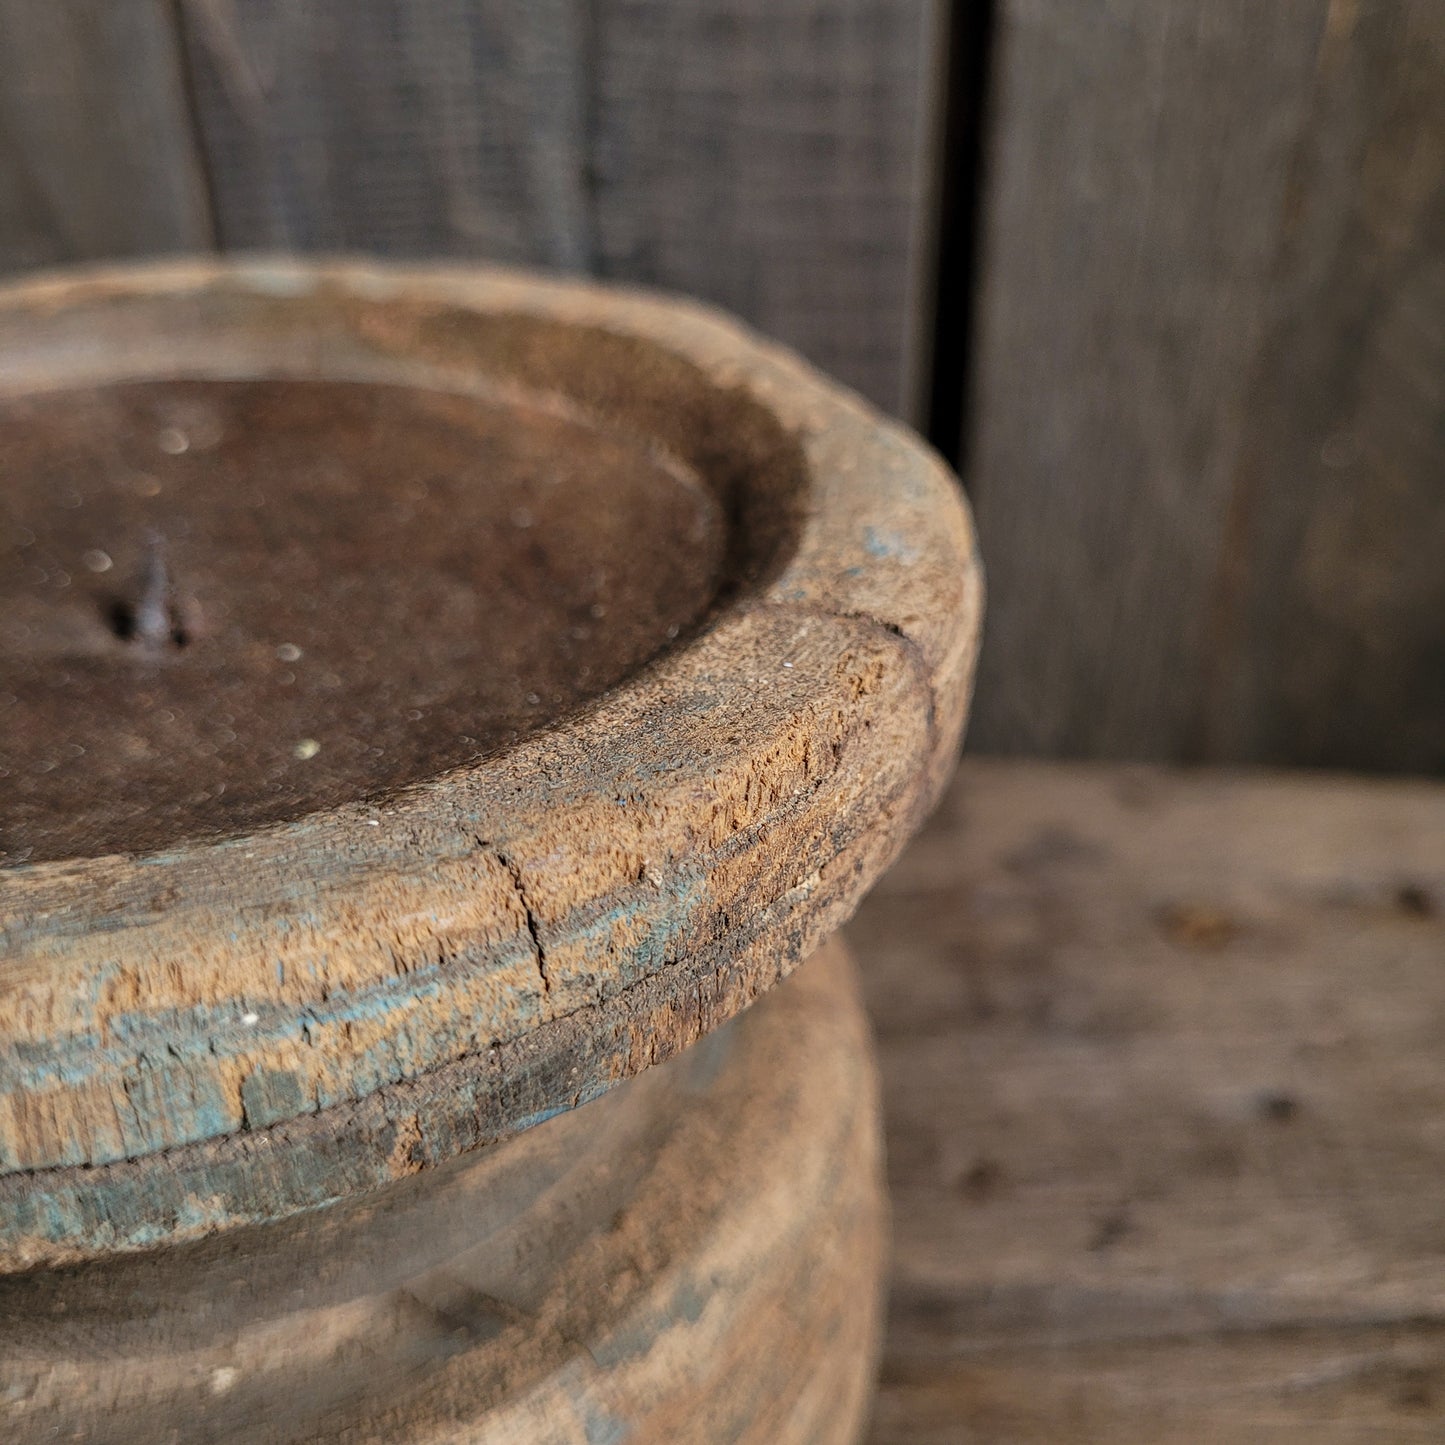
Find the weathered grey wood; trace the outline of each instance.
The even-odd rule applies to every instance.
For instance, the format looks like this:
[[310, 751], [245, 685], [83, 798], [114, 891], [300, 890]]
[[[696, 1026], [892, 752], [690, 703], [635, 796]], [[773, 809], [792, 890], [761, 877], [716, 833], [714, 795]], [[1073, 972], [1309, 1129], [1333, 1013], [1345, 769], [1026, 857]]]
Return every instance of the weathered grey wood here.
[[1337, 5], [1320, 53], [1308, 128], [1304, 131], [1273, 289], [1275, 316], [1250, 377], [1250, 403], [1235, 469], [1215, 620], [1205, 751], [1214, 756], [1432, 772], [1445, 770], [1445, 87], [1445, 10], [1432, 0]]
[[931, 0], [835, 0], [805, 4], [758, 0], [606, 0], [595, 9], [595, 127], [596, 258], [602, 273], [682, 290], [725, 306], [799, 349], [823, 368], [894, 411], [914, 411], [921, 346], [919, 315], [926, 244], [937, 5]]
[[[1370, 245], [1309, 217], [1337, 205], [1357, 162], [1330, 153], [1336, 137], [1411, 91], [1388, 66], [1339, 65], [1340, 27], [1386, 28], [1409, 7], [1397, 0], [1370, 5], [1132, 0], [1082, 6], [1055, 0], [1004, 0], [998, 28], [979, 334], [973, 368], [971, 476], [994, 593], [973, 737], [986, 749], [1173, 758], [1204, 752], [1208, 694], [1242, 662], [1232, 639], [1218, 652], [1217, 588], [1242, 448], [1266, 429], [1279, 434], [1258, 489], [1277, 492], [1289, 526], [1314, 526], [1316, 494], [1303, 478], [1318, 472], [1320, 436], [1307, 435], [1329, 405], [1317, 373], [1355, 374], [1343, 302], [1323, 323], [1308, 319], [1323, 289], [1364, 274]], [[1382, 327], [1414, 305], [1409, 296], [1432, 284], [1423, 268], [1414, 278], [1380, 271], [1354, 293], [1379, 297]], [[1309, 342], [1273, 412], [1261, 409], [1262, 374], [1286, 337]], [[1399, 157], [1417, 140], [1421, 188], [1441, 135], [1418, 104], [1400, 118]], [[1247, 562], [1265, 608], [1283, 597], [1282, 548], [1260, 545]], [[1412, 231], [1415, 203], [1399, 189], [1361, 203], [1382, 232]], [[1288, 745], [1266, 749], [1250, 720], [1210, 751], [1290, 757]], [[1329, 709], [1341, 686], [1316, 663], [1317, 694], [1301, 705]], [[1420, 4], [1417, 28], [1441, 31], [1438, 8]], [[1391, 743], [1376, 717], [1375, 761], [1391, 761]], [[1417, 441], [1409, 484], [1429, 485]], [[1423, 663], [1416, 640], [1398, 654]]]
[[1439, 1021], [1445, 1010], [1445, 787], [967, 760], [937, 816], [849, 926], [880, 1040], [895, 1241], [894, 1297], [874, 1439], [877, 1445], [1054, 1442], [1438, 1440], [1445, 1425], [1445, 1238], [1441, 1232], [1445, 1082], [1439, 1066]]
[[137, 0], [121, 5], [84, 0], [0, 0], [0, 272], [84, 259], [207, 248], [211, 240], [205, 181], [193, 140], [180, 53], [170, 8], [163, 0]]
[[331, 0], [300, 6], [271, 1], [182, 0], [202, 138], [214, 173], [218, 237], [224, 247], [376, 252], [399, 255], [457, 255], [585, 269], [590, 263], [590, 221], [585, 186], [583, 9], [573, 0], [443, 0], [419, 6], [406, 0]]
[[299, 7], [271, 1], [183, 0], [200, 120], [215, 183], [219, 235], [223, 245], [468, 256], [551, 265], [688, 292], [727, 306], [891, 409], [912, 408], [927, 180], [934, 0], [834, 0], [806, 6], [711, 0], [545, 0], [445, 0], [420, 6], [403, 0], [331, 0]]

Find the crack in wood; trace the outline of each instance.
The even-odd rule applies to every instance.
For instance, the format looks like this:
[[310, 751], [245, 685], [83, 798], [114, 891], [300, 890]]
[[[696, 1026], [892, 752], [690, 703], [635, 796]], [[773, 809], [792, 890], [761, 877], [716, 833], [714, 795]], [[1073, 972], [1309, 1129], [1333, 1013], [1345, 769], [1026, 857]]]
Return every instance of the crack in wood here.
[[546, 950], [541, 938], [539, 924], [529, 901], [520, 868], [513, 859], [491, 845], [478, 840], [479, 846], [493, 855], [509, 876], [518, 902], [523, 912], [527, 930], [531, 940], [538, 975], [544, 996], [550, 996], [551, 982], [547, 969]]

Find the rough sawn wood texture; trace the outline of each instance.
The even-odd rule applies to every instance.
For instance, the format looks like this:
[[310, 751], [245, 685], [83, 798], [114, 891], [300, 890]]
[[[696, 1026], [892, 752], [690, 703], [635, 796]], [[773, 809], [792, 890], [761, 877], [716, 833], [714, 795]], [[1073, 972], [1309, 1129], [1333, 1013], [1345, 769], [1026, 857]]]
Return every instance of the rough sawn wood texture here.
[[935, 818], [849, 927], [879, 1035], [895, 1248], [893, 1297], [873, 1445], [1160, 1445], [1435, 1441], [1445, 1432], [1445, 1238], [1440, 1227], [1445, 1081], [1438, 1064], [1445, 989], [1445, 790], [1439, 784], [967, 760]]
[[0, 271], [154, 251], [280, 249], [529, 264], [687, 292], [736, 312], [895, 413], [914, 414], [926, 362], [931, 172], [940, 10], [934, 0], [726, 0], [316, 0], [300, 6], [264, 0], [141, 0], [118, 6], [79, 0], [0, 0]]
[[1439, 772], [1445, 764], [1445, 571], [1438, 562], [1445, 539], [1445, 264], [1445, 14], [1434, 0], [1110, 0], [1000, 0], [994, 41], [967, 476], [994, 585], [973, 740], [984, 751]]
[[177, 42], [174, 8], [165, 0], [134, 0], [123, 5], [0, 0], [0, 271], [6, 272], [97, 259], [208, 249], [214, 244], [203, 153], [189, 116], [184, 52]]

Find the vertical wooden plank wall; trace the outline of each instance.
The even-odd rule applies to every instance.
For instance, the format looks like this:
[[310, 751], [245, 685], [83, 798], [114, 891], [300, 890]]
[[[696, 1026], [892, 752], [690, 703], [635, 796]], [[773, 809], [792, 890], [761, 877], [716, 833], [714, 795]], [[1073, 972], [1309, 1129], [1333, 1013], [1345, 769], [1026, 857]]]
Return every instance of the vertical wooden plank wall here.
[[212, 238], [203, 172], [189, 116], [185, 80], [167, 0], [128, 0], [123, 4], [44, 0], [0, 0], [0, 272], [92, 258], [206, 248]]
[[986, 750], [1439, 770], [1445, 763], [1445, 133], [1445, 15], [1434, 0], [1097, 0], [999, 0], [968, 454], [992, 593], [972, 740]]
[[930, 210], [937, 6], [928, 0], [688, 0], [605, 0], [596, 9], [594, 179], [597, 202], [595, 252], [599, 273], [658, 283], [703, 297], [749, 317], [888, 409], [912, 416], [922, 384], [919, 313], [925, 298], [926, 225]]
[[214, 180], [218, 241], [225, 248], [377, 253], [398, 256], [466, 256], [584, 270], [589, 259], [585, 137], [587, 113], [581, 9], [575, 0], [427, 0], [323, 0], [298, 6], [282, 0], [183, 0], [181, 11], [202, 142]]
[[0, 0], [0, 268], [202, 246], [360, 251], [392, 255], [473, 257], [550, 266], [688, 292], [733, 310], [895, 411], [913, 412], [918, 398], [938, 0], [311, 0], [140, 0], [117, 6], [83, 0]]
[[1438, 0], [1336, 1], [1319, 50], [1308, 125], [1300, 138], [1272, 288], [1277, 301], [1250, 375], [1250, 402], [1235, 464], [1222, 557], [1204, 741], [1206, 755], [1437, 773], [1445, 771], [1445, 9]]
[[481, 256], [553, 266], [687, 292], [732, 309], [894, 410], [908, 410], [919, 385], [913, 366], [926, 206], [933, 0], [502, 0], [321, 0], [301, 7], [274, 0], [184, 0], [185, 33], [222, 245]]

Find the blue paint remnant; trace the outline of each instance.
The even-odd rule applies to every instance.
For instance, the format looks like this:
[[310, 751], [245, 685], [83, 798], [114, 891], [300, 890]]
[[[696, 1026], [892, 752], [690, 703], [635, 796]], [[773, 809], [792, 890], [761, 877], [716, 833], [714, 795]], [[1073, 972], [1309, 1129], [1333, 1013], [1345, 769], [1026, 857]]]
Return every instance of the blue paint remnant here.
[[609, 1370], [645, 1356], [670, 1321], [665, 1312], [646, 1310], [639, 1316], [633, 1316], [601, 1338], [593, 1341], [590, 1348], [591, 1358], [601, 1370]]
[[[55, 1055], [53, 1040], [38, 1045], [22, 1042], [0, 1050], [0, 1094], [81, 1086], [108, 1069], [117, 1072], [133, 1069], [140, 1054], [151, 1058], [156, 1077], [148, 1087], [130, 1091], [136, 1117], [122, 1120], [110, 1145], [73, 1143], [49, 1163], [60, 1165], [108, 1163], [125, 1156], [221, 1136], [241, 1126], [233, 1098], [224, 1095], [212, 1073], [215, 1059], [257, 1052], [301, 1028], [315, 1034], [320, 1027], [377, 1022], [389, 1026], [375, 1044], [353, 1059], [339, 1089], [320, 1087], [308, 1103], [319, 1109], [425, 1070], [454, 1056], [457, 1036], [450, 1028], [419, 1035], [405, 1027], [405, 1014], [420, 1002], [444, 999], [454, 987], [512, 966], [524, 947], [516, 940], [512, 947], [418, 967], [402, 989], [389, 979], [354, 993], [340, 992], [319, 1008], [258, 1008], [256, 1023], [243, 1026], [234, 1004], [116, 1015], [111, 1019], [106, 1043], [94, 1033], [69, 1035], [63, 1056]], [[261, 1118], [273, 1114], [265, 1095], [257, 1102]], [[0, 1156], [0, 1167], [12, 1168], [16, 1161]]]
[[302, 1085], [292, 1070], [271, 1070], [258, 1068], [246, 1078], [241, 1087], [241, 1097], [247, 1126], [253, 1129], [295, 1117], [302, 1112], [306, 1101]]
[[608, 1414], [588, 1412], [584, 1421], [586, 1445], [621, 1445], [632, 1435], [631, 1427], [626, 1422]]
[[684, 1320], [690, 1324], [695, 1324], [700, 1318], [710, 1300], [710, 1291], [699, 1288], [694, 1281], [685, 1278], [679, 1283], [668, 1311], [672, 1317]]
[[916, 561], [919, 555], [918, 548], [895, 532], [880, 532], [872, 526], [865, 527], [864, 545], [870, 555], [882, 559], [889, 559], [904, 563], [910, 563]]
[[[324, 1108], [450, 1061], [475, 1021], [444, 1011], [424, 1029], [416, 1027], [410, 1011], [447, 1001], [452, 992], [515, 965], [525, 947], [519, 938], [507, 946], [417, 964], [403, 982], [387, 978], [357, 991], [340, 990], [321, 1005], [301, 1008], [260, 1004], [244, 1020], [234, 1003], [114, 1014], [105, 1037], [71, 1035], [58, 1054], [53, 1041], [0, 1048], [0, 1094], [78, 1088], [107, 1073], [132, 1076], [141, 1057], [151, 1066], [128, 1087], [131, 1112], [115, 1122], [111, 1137], [61, 1144], [49, 1165], [104, 1164], [126, 1156], [227, 1135], [244, 1124], [257, 1128], [310, 1108]], [[608, 963], [608, 993], [660, 970], [688, 949], [698, 913], [711, 898], [705, 872], [665, 858], [622, 900], [614, 899], [577, 932], [594, 961]], [[281, 1077], [264, 1068], [250, 1076], [241, 1101], [216, 1078], [218, 1059], [257, 1057], [279, 1044], [350, 1024], [363, 1025], [373, 1036], [340, 1071]], [[302, 972], [325, 976], [324, 955], [296, 960]], [[529, 1128], [552, 1114], [541, 1113], [512, 1123]]]
[[570, 1105], [563, 1104], [544, 1108], [523, 1116], [515, 1122], [514, 1126], [518, 1132], [527, 1130], [569, 1111]]
[[[616, 955], [609, 985], [617, 989], [658, 971], [685, 951], [685, 941], [696, 910], [708, 900], [706, 878], [696, 869], [674, 868], [657, 882], [637, 888], [626, 898], [601, 911], [585, 927], [577, 927], [575, 937], [586, 942], [587, 952], [598, 957], [611, 951], [611, 937], [620, 927], [629, 933], [644, 923], [647, 929], [626, 952]], [[654, 888], [662, 889], [668, 905], [659, 911]]]
[[477, 978], [513, 966], [522, 949], [520, 944], [473, 958], [458, 955], [443, 966], [435, 962], [417, 966], [408, 976], [411, 987], [402, 989], [391, 978], [352, 992], [338, 991], [326, 1005], [296, 1011], [290, 1008], [258, 1006], [260, 1017], [255, 1025], [242, 1026], [235, 1004], [115, 1014], [109, 1022], [110, 1043], [103, 1043], [94, 1031], [69, 1035], [65, 1054], [58, 1057], [53, 1041], [35, 1045], [22, 1041], [0, 1052], [0, 1081], [17, 1087], [39, 1089], [48, 1083], [79, 1084], [97, 1075], [102, 1067], [120, 1068], [133, 1061], [138, 1052], [167, 1053], [181, 1061], [187, 1056], [227, 1057], [250, 1051], [293, 1030], [302, 1017], [310, 1023], [383, 1022], [402, 1016], [419, 1001], [445, 997], [453, 982], [465, 985]]
[[669, 1328], [680, 1321], [690, 1325], [698, 1322], [720, 1284], [715, 1278], [700, 1282], [685, 1278], [678, 1283], [669, 1301], [656, 1310], [646, 1309], [628, 1316], [626, 1322], [591, 1344], [591, 1355], [599, 1367], [606, 1370], [643, 1357]]

